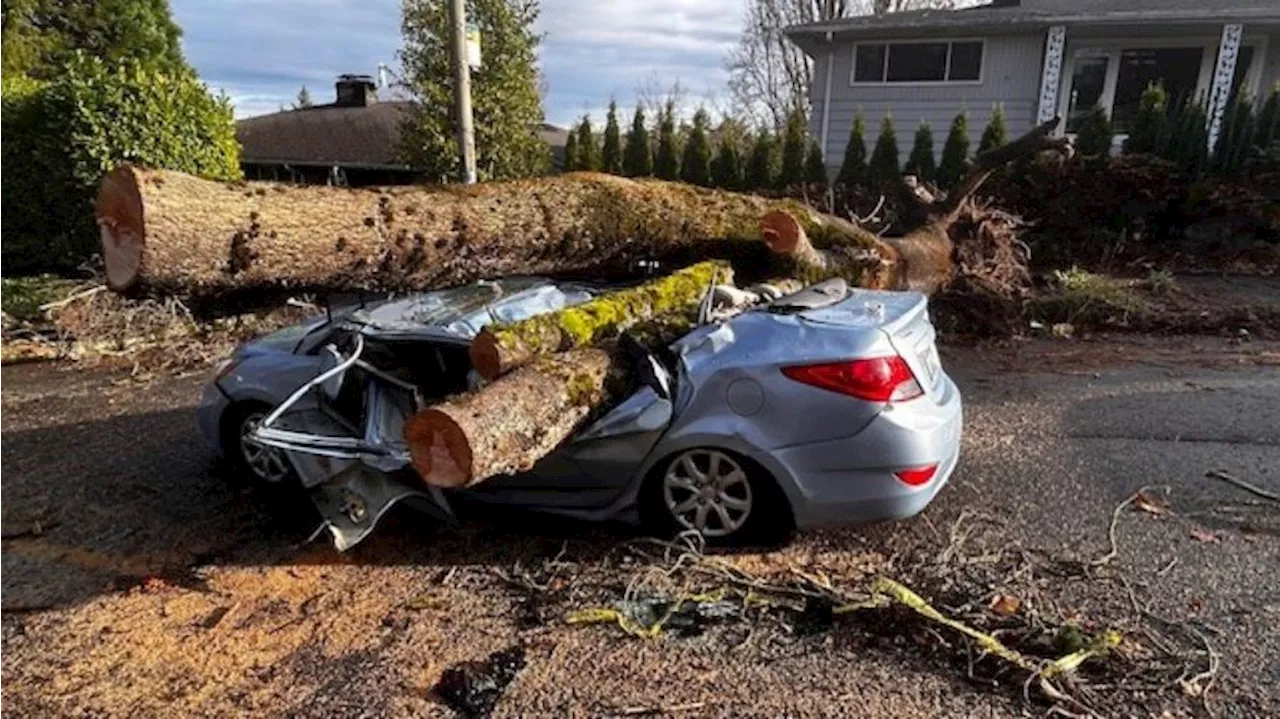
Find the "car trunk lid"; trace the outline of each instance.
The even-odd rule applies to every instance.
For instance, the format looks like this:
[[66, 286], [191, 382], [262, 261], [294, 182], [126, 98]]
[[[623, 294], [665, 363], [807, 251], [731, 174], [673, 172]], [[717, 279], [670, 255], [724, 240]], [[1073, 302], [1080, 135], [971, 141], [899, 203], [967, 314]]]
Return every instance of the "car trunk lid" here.
[[928, 396], [935, 398], [941, 389], [942, 373], [936, 345], [936, 332], [929, 318], [926, 297], [916, 292], [869, 290], [856, 288], [847, 290], [843, 298], [835, 299], [824, 305], [797, 310], [797, 314], [808, 322], [856, 329], [879, 330], [908, 365]]

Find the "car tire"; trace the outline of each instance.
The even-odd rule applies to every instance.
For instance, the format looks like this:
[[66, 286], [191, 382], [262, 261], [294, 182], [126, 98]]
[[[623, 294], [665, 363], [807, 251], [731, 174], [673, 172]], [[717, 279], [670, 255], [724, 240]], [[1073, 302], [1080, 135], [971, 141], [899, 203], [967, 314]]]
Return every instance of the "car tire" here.
[[272, 408], [265, 403], [253, 402], [241, 402], [230, 406], [223, 416], [221, 434], [223, 453], [236, 477], [248, 480], [255, 486], [270, 487], [282, 487], [296, 483], [296, 475], [282, 451], [256, 444], [247, 439], [247, 432], [269, 414]]
[[641, 520], [645, 527], [664, 538], [697, 529], [708, 544], [723, 546], [776, 546], [787, 541], [794, 531], [794, 522], [788, 500], [771, 475], [757, 463], [735, 452], [713, 447], [698, 447], [677, 452], [658, 463], [647, 478], [640, 495]]

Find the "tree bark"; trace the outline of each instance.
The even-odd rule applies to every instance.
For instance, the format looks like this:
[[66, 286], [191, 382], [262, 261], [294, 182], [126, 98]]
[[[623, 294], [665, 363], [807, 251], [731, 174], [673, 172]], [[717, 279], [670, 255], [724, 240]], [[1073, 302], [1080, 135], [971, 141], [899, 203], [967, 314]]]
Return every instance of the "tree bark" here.
[[494, 476], [527, 470], [566, 440], [611, 395], [610, 386], [620, 370], [608, 350], [597, 348], [585, 348], [547, 356], [513, 371], [479, 391], [461, 395], [418, 412], [406, 421], [404, 430], [414, 468], [426, 483], [443, 488], [467, 487]]
[[636, 262], [656, 260], [680, 267], [710, 258], [728, 259], [737, 266], [758, 263], [761, 274], [768, 275], [769, 254], [760, 243], [759, 218], [770, 210], [783, 210], [798, 218], [811, 236], [823, 236], [837, 222], [791, 200], [776, 200], [673, 183], [585, 173], [467, 186], [419, 186], [355, 189], [261, 183], [219, 183], [171, 171], [146, 170], [126, 165], [107, 173], [101, 184], [96, 209], [109, 285], [115, 290], [146, 294], [216, 295], [230, 290], [291, 289], [359, 290], [374, 289], [429, 289], [507, 274], [633, 273]]
[[537, 356], [592, 345], [646, 321], [653, 321], [663, 315], [686, 314], [701, 303], [710, 288], [718, 283], [732, 283], [732, 270], [723, 262], [703, 262], [631, 288], [609, 293], [579, 305], [512, 323], [486, 326], [472, 341], [469, 353], [473, 367], [486, 380], [493, 380]]

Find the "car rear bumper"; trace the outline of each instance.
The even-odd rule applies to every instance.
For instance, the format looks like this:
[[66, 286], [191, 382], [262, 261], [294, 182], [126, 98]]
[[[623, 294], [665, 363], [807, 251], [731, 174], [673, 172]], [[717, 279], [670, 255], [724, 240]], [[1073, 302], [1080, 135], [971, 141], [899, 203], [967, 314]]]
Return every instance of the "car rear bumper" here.
[[[961, 395], [949, 377], [944, 377], [938, 399], [925, 399], [888, 408], [854, 436], [772, 451], [773, 458], [782, 465], [777, 472], [791, 503], [796, 524], [799, 528], [855, 524], [909, 517], [923, 510], [948, 480], [958, 461], [963, 419]], [[893, 471], [937, 464], [938, 468], [931, 480], [920, 486], [910, 486], [893, 475]]]

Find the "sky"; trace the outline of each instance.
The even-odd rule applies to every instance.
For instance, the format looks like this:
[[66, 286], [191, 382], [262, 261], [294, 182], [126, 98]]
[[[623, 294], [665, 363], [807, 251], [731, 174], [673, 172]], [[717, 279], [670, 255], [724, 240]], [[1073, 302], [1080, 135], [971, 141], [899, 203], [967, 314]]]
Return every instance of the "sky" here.
[[[612, 94], [625, 114], [634, 106], [637, 88], [645, 84], [668, 86], [677, 79], [686, 90], [689, 105], [723, 106], [727, 102], [725, 56], [736, 41], [742, 24], [744, 0], [542, 0], [538, 30], [545, 34], [539, 57], [546, 87], [544, 106], [548, 121], [565, 127], [586, 112], [599, 119]], [[170, 0], [177, 20], [182, 29], [185, 55], [207, 84], [232, 98], [238, 118], [274, 111], [290, 104], [305, 84], [316, 103], [333, 101], [333, 78], [342, 73], [375, 74], [379, 61], [398, 71], [396, 53], [400, 43], [398, 0]]]

